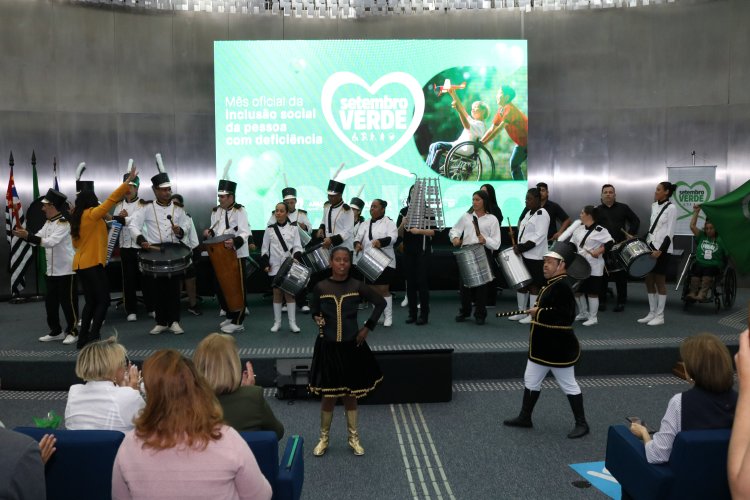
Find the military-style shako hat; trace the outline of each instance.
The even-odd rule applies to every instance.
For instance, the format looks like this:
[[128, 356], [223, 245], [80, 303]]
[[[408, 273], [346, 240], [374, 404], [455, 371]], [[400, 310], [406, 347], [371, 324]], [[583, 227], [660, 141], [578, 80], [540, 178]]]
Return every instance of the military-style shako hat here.
[[356, 208], [361, 211], [364, 209], [365, 202], [360, 198], [358, 197], [353, 197], [350, 202], [349, 205]]
[[345, 163], [341, 163], [341, 164], [335, 173], [332, 177], [328, 184], [327, 193], [329, 195], [342, 195], [345, 188], [345, 184], [335, 180], [338, 175], [342, 169]]
[[575, 245], [566, 241], [555, 241], [550, 248], [544, 255], [544, 257], [550, 257], [565, 261], [567, 267], [569, 267], [573, 262], [577, 254], [577, 251]]
[[283, 189], [282, 190], [282, 196], [284, 201], [288, 200], [289, 199], [296, 199], [297, 197], [297, 193], [295, 188], [291, 187], [287, 187]]
[[230, 180], [228, 178], [229, 169], [233, 161], [230, 159], [225, 166], [222, 177], [218, 184], [217, 195], [235, 195], [237, 186], [237, 183]]
[[82, 191], [94, 191], [94, 181], [84, 181], [80, 180], [81, 175], [86, 169], [86, 162], [81, 162], [78, 166], [75, 173], [76, 181], [76, 193], [80, 193]]
[[159, 173], [151, 178], [152, 186], [154, 188], [162, 188], [171, 187], [171, 182], [164, 165], [162, 159], [161, 154], [157, 153], [155, 156], [157, 167]]
[[59, 210], [66, 204], [67, 198], [64, 194], [56, 190], [50, 188], [44, 197], [41, 201], [43, 203], [50, 204]]
[[[127, 172], [123, 175], [123, 182], [129, 181], [128, 180], [129, 176], [134, 164], [133, 158], [129, 159]], [[128, 183], [138, 188], [140, 183], [139, 177], [136, 176], [133, 180]]]

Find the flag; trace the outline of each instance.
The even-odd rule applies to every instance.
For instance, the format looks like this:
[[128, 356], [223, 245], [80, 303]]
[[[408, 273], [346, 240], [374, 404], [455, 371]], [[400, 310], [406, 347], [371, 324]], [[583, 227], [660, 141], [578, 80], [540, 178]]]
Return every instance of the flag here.
[[56, 157], [57, 156], [53, 157], [53, 188], [57, 191], [59, 191], [59, 187], [57, 173], [57, 164]]
[[12, 230], [17, 227], [25, 227], [25, 221], [21, 204], [14, 182], [13, 171], [14, 160], [11, 152], [9, 164], [10, 166], [10, 172], [8, 188], [6, 194], [6, 238], [10, 245], [9, 273], [11, 277], [11, 294], [14, 296], [18, 295], [25, 285], [24, 272], [27, 264], [32, 254], [30, 245], [24, 240], [13, 235]]
[[728, 254], [733, 258], [736, 268], [743, 273], [750, 273], [750, 246], [748, 242], [750, 238], [750, 180], [737, 189], [720, 198], [702, 204], [701, 208], [714, 225], [721, 239], [724, 243]]
[[[36, 255], [36, 282], [39, 293], [44, 294], [46, 293], [46, 282], [41, 278], [46, 275], [47, 262], [46, 261], [46, 253], [43, 248], [35, 247], [34, 252]], [[38, 200], [40, 196], [38, 178], [36, 166], [36, 162], [35, 151], [32, 151], [32, 155], [31, 159], [33, 179], [33, 200]]]

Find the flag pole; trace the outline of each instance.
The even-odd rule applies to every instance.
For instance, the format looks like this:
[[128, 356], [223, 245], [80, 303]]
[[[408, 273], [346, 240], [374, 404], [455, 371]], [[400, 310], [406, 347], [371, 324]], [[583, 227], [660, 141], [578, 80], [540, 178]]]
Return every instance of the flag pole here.
[[[43, 293], [47, 291], [41, 289], [44, 288], [44, 284], [40, 285], [42, 278], [42, 273], [46, 274], [46, 255], [37, 244], [32, 246], [33, 259], [35, 263], [35, 294], [29, 297], [30, 301], [38, 302], [44, 299]], [[36, 166], [37, 162], [34, 149], [32, 151], [31, 163], [32, 167], [33, 195], [32, 203], [37, 200], [40, 196], [37, 171]], [[32, 207], [29, 204], [29, 209]], [[27, 218], [29, 214], [27, 211]]]

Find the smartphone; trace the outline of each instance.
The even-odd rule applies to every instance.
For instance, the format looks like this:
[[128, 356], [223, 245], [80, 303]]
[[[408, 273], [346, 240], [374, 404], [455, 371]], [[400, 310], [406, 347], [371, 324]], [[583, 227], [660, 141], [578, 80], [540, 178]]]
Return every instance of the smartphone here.
[[626, 421], [632, 424], [632, 423], [636, 423], [641, 425], [644, 426], [649, 434], [654, 434], [656, 431], [648, 426], [644, 421], [639, 418], [641, 417], [628, 416], [630, 417], [625, 417]]

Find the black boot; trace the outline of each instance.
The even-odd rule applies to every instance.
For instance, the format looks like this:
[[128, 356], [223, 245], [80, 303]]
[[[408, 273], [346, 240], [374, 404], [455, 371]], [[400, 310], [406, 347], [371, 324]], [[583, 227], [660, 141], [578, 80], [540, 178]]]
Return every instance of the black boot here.
[[567, 436], [568, 438], [573, 439], [579, 438], [589, 433], [589, 427], [586, 421], [584, 411], [582, 394], [578, 394], [576, 395], [568, 395], [567, 397], [574, 415], [575, 421], [575, 427]]
[[529, 428], [533, 427], [531, 416], [535, 405], [540, 395], [540, 391], [532, 391], [525, 388], [523, 397], [522, 408], [518, 416], [513, 419], [506, 420], [502, 423], [507, 426]]

